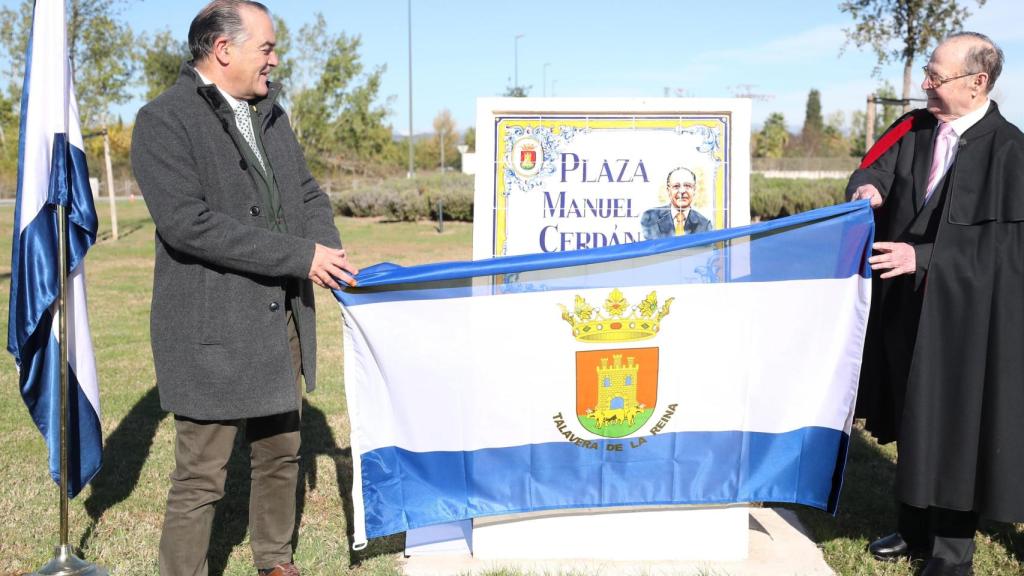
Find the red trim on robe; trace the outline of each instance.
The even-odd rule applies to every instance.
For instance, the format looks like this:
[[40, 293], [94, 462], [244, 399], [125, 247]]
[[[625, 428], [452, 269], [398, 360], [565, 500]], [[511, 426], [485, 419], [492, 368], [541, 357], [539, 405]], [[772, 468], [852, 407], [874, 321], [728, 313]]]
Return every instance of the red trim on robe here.
[[866, 154], [861, 163], [858, 169], [864, 169], [870, 166], [887, 151], [907, 133], [911, 130], [914, 119], [914, 115], [908, 115], [908, 117], [884, 134], [871, 148]]

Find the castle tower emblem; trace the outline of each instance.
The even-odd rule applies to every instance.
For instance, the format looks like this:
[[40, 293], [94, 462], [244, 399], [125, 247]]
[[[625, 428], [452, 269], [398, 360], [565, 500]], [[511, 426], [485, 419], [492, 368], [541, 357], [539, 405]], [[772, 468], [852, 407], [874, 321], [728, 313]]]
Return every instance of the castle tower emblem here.
[[[577, 397], [576, 410], [578, 421], [590, 432], [607, 438], [621, 438], [638, 430], [649, 420], [655, 409], [657, 396], [659, 348], [655, 347], [576, 351], [577, 383]], [[562, 305], [562, 318], [571, 325], [573, 337], [580, 342], [595, 343], [627, 342], [651, 339], [659, 332], [662, 319], [668, 315], [673, 298], [668, 299], [659, 307], [656, 291], [652, 292], [637, 305], [632, 307], [619, 289], [614, 289], [599, 310], [577, 295], [572, 312]]]

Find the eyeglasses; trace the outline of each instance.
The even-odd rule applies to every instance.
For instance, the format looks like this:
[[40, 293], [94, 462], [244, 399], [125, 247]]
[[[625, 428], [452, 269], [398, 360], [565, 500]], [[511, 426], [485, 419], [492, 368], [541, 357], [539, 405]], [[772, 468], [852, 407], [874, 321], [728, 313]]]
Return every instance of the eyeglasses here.
[[938, 88], [951, 81], [978, 74], [981, 72], [968, 73], [956, 76], [945, 78], [931, 71], [927, 65], [922, 68], [926, 79], [932, 88]]

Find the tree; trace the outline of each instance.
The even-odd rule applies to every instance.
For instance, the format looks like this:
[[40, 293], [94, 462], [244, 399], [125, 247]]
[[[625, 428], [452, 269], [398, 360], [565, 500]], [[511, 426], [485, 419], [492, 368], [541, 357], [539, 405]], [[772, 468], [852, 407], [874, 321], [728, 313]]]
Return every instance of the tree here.
[[[438, 162], [440, 162], [440, 156], [444, 158], [443, 166], [453, 166], [457, 164], [458, 159], [457, 146], [458, 134], [456, 131], [456, 123], [448, 109], [442, 109], [435, 117], [433, 121], [434, 134], [433, 141], [435, 148], [438, 152]], [[443, 156], [441, 153], [443, 143]]]
[[[858, 157], [862, 156], [867, 152], [866, 139], [866, 116], [864, 111], [858, 110], [852, 113], [849, 142], [850, 146], [850, 155]], [[885, 129], [892, 125], [898, 117], [900, 110], [899, 106], [886, 104], [881, 107], [881, 114], [876, 114], [873, 130], [876, 139], [881, 136]], [[883, 81], [875, 92], [876, 96], [886, 99], [897, 99], [895, 88], [887, 81]]]
[[463, 138], [464, 144], [468, 146], [468, 152], [475, 152], [475, 142], [476, 136], [475, 127], [470, 127], [466, 129]]
[[[839, 4], [840, 10], [849, 14], [856, 21], [853, 28], [844, 29], [848, 43], [853, 42], [858, 48], [869, 45], [877, 55], [878, 71], [883, 64], [902, 61], [904, 65], [902, 98], [907, 102], [911, 89], [911, 73], [915, 58], [926, 53], [932, 46], [949, 34], [962, 28], [962, 23], [971, 13], [957, 0], [845, 0]], [[975, 0], [980, 9], [987, 0]], [[909, 110], [909, 104], [905, 102], [904, 111]]]
[[[340, 168], [346, 171], [362, 171], [366, 162], [391, 157], [394, 148], [390, 127], [383, 123], [389, 112], [388, 107], [375, 105], [385, 67], [377, 67], [365, 74], [359, 59], [360, 37], [328, 33], [323, 15], [318, 13], [313, 23], [305, 25], [300, 29], [300, 60], [305, 66], [293, 69], [289, 58], [283, 58], [285, 73], [297, 79], [298, 87], [291, 92], [293, 126], [307, 158], [314, 169]], [[302, 83], [306, 78], [314, 79], [307, 84]]]
[[[119, 7], [126, 0], [67, 0], [67, 20], [68, 50], [73, 72], [82, 127], [97, 127], [108, 123], [110, 106], [128, 101], [131, 96], [129, 90], [134, 78], [136, 61], [134, 34], [118, 17]], [[4, 71], [8, 79], [7, 97], [14, 102], [20, 101], [21, 85], [25, 61], [25, 54], [32, 18], [34, 0], [22, 0], [17, 9], [0, 8], [0, 45], [4, 53], [0, 59], [9, 63], [9, 69]]]
[[816, 156], [820, 154], [820, 147], [822, 142], [824, 123], [822, 114], [820, 92], [816, 89], [811, 89], [808, 95], [805, 113], [805, 119], [801, 133], [801, 145], [805, 154], [809, 156]]
[[292, 84], [294, 79], [295, 63], [291, 56], [292, 45], [291, 32], [285, 21], [279, 15], [273, 15], [276, 44], [274, 49], [279, 61], [271, 73], [271, 80], [282, 84], [283, 90], [279, 98], [283, 104], [290, 102], [289, 96], [294, 88]]
[[830, 115], [823, 129], [821, 141], [819, 148], [819, 155], [827, 157], [840, 157], [848, 155], [850, 146], [848, 141], [844, 133], [845, 115], [842, 110], [837, 110]]
[[145, 47], [142, 56], [142, 67], [144, 82], [147, 88], [146, 99], [151, 100], [163, 92], [177, 81], [182, 62], [191, 59], [187, 43], [183, 41], [176, 41], [168, 29], [159, 33], [153, 39], [142, 36], [142, 43]]
[[20, 99], [25, 63], [25, 55], [29, 36], [33, 5], [32, 0], [23, 0], [17, 9], [0, 8], [0, 43], [5, 53], [3, 59], [9, 66], [1, 72], [5, 81], [8, 100], [18, 103]]
[[507, 97], [527, 97], [532, 86], [533, 85], [523, 86], [512, 86], [510, 83], [506, 88], [502, 96]]
[[782, 158], [785, 148], [789, 140], [789, 134], [786, 129], [784, 115], [776, 112], [769, 115], [765, 122], [761, 132], [756, 137], [754, 156], [768, 158]]
[[124, 4], [123, 0], [68, 0], [68, 51], [74, 73], [76, 92], [83, 126], [92, 127], [103, 126], [109, 123], [109, 110], [112, 105], [127, 102], [131, 97], [129, 90], [136, 70], [136, 56], [133, 52], [135, 44], [134, 35], [129, 27], [118, 19], [119, 5]]

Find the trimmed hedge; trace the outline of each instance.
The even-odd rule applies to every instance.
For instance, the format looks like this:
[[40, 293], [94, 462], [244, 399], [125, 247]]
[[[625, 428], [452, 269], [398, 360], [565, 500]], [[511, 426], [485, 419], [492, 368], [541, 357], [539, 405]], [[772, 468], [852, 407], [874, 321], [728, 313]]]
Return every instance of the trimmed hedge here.
[[[358, 217], [381, 217], [393, 221], [413, 221], [423, 219], [438, 219], [438, 203], [442, 202], [444, 219], [471, 222], [473, 218], [473, 177], [457, 173], [449, 173], [445, 175], [432, 174], [412, 180], [397, 178], [375, 182], [338, 193], [334, 198], [335, 211], [340, 215]], [[811, 180], [766, 178], [754, 173], [751, 177], [751, 190], [750, 207], [752, 220], [768, 220], [844, 202], [846, 181], [838, 179]]]
[[754, 173], [751, 177], [751, 189], [750, 208], [752, 220], [768, 220], [795, 214], [817, 208], [838, 204], [845, 201], [846, 180], [834, 179], [811, 180], [766, 178]]
[[381, 217], [393, 221], [413, 221], [421, 219], [436, 219], [438, 215], [438, 202], [442, 203], [445, 220], [473, 221], [473, 177], [457, 173], [449, 173], [444, 175], [432, 174], [413, 180], [398, 178], [377, 182], [338, 193], [334, 198], [334, 207], [337, 214], [356, 217]]

